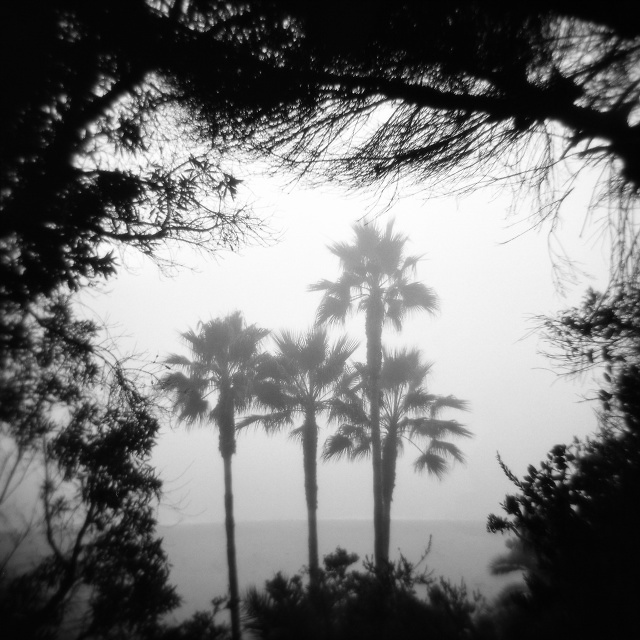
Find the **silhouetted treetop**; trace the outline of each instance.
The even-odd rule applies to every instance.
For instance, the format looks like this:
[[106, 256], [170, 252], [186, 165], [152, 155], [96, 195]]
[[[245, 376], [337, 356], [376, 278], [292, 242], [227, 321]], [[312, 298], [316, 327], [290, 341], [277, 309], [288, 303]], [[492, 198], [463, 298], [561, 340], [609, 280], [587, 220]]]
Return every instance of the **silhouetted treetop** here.
[[0, 555], [0, 610], [3, 638], [104, 637], [151, 637], [161, 617], [180, 603], [169, 582], [169, 565], [156, 531], [156, 512], [163, 484], [149, 461], [160, 425], [153, 401], [140, 392], [135, 374], [96, 345], [97, 326], [75, 318], [68, 299], [56, 296], [36, 315], [26, 316], [20, 329], [23, 338], [0, 361], [0, 521], [4, 535], [16, 540], [16, 549], [26, 539], [30, 542], [21, 561], [3, 543]]
[[[542, 206], [556, 207], [569, 185], [556, 192], [550, 180], [551, 170], [566, 157], [601, 167], [604, 195], [622, 208], [635, 205], [640, 181], [640, 130], [638, 122], [639, 10], [629, 2], [594, 10], [570, 2], [482, 3], [364, 2], [360, 0], [296, 3], [278, 0], [250, 2], [109, 0], [98, 3], [29, 0], [3, 4], [1, 16], [4, 55], [0, 139], [3, 150], [0, 233], [2, 298], [24, 301], [64, 284], [73, 287], [94, 276], [111, 274], [115, 265], [112, 243], [132, 245], [155, 257], [167, 241], [179, 240], [209, 249], [236, 244], [258, 224], [245, 210], [226, 201], [236, 193], [239, 180], [221, 168], [220, 155], [231, 143], [273, 154], [290, 165], [353, 185], [393, 184], [400, 175], [426, 186], [440, 189], [443, 176], [458, 188], [469, 188], [505, 173], [539, 191]], [[618, 216], [616, 222], [629, 225], [629, 216]]]
[[[74, 289], [92, 277], [111, 275], [116, 263], [113, 246], [131, 245], [160, 260], [160, 250], [167, 242], [182, 241], [210, 251], [222, 246], [232, 247], [260, 226], [240, 204], [228, 202], [236, 195], [239, 181], [220, 167], [221, 143], [206, 124], [206, 135], [185, 117], [178, 117], [181, 99], [173, 80], [189, 83], [186, 73], [190, 60], [205, 59], [210, 75], [228, 74], [229, 60], [211, 36], [206, 47], [198, 40], [199, 18], [193, 11], [183, 12], [192, 4], [113, 0], [97, 3], [73, 1], [44, 2], [35, 0], [17, 3], [3, 3], [0, 18], [4, 51], [1, 82], [3, 97], [0, 118], [2, 190], [0, 196], [0, 283], [1, 300], [24, 302], [64, 285]], [[207, 9], [221, 25], [229, 16], [214, 2]]]
[[596, 435], [583, 441], [576, 439], [569, 445], [557, 444], [537, 467], [530, 465], [525, 476], [518, 479], [501, 460], [502, 469], [517, 488], [517, 494], [507, 496], [501, 505], [507, 517], [489, 516], [488, 530], [514, 533], [519, 541], [520, 558], [526, 558], [527, 597], [513, 601], [510, 617], [511, 633], [504, 637], [537, 638], [543, 633], [550, 638], [577, 638], [602, 635], [621, 637], [636, 635], [639, 628], [635, 605], [639, 596], [637, 573], [640, 562], [637, 541], [637, 532], [640, 522], [640, 290], [635, 282], [613, 287], [605, 293], [589, 292], [581, 306], [548, 319], [545, 325], [545, 337], [558, 351], [556, 357], [570, 373], [576, 374], [594, 365], [604, 365], [602, 386], [598, 394], [601, 406], [600, 428]]
[[[620, 161], [614, 172], [635, 191], [640, 183], [637, 116], [639, 95], [636, 74], [638, 62], [638, 10], [629, 3], [604, 11], [591, 11], [566, 3], [453, 2], [436, 4], [413, 1], [402, 3], [352, 1], [297, 4], [274, 2], [251, 7], [256, 13], [270, 5], [290, 12], [291, 42], [268, 60], [292, 78], [280, 96], [277, 83], [268, 102], [256, 105], [277, 131], [268, 141], [292, 161], [340, 160], [326, 169], [334, 177], [366, 184], [410, 173], [420, 180], [454, 169], [457, 175], [473, 166], [484, 176], [488, 169], [476, 166], [480, 158], [495, 162], [498, 151], [514, 158], [509, 146], [517, 142], [516, 155], [521, 156], [532, 137], [540, 136], [549, 143], [547, 166], [567, 152]], [[360, 128], [354, 143], [334, 148], [346, 129]], [[564, 141], [556, 148], [548, 138], [553, 122]], [[279, 98], [279, 111], [270, 114], [264, 107]]]
[[[636, 207], [640, 178], [640, 90], [637, 73], [640, 63], [639, 9], [628, 2], [605, 9], [588, 9], [573, 3], [444, 2], [440, 3], [349, 0], [323, 3], [255, 2], [242, 7], [247, 42], [256, 47], [250, 63], [241, 67], [236, 84], [227, 95], [230, 121], [237, 125], [235, 137], [302, 173], [354, 186], [396, 186], [399, 178], [409, 179], [430, 191], [470, 190], [498, 178], [532, 189], [542, 215], [554, 215], [581, 169], [593, 165], [599, 172], [593, 203], [613, 205], [609, 212], [619, 239], [638, 232], [626, 211]], [[220, 118], [220, 100], [201, 104], [203, 83], [190, 85], [195, 112], [213, 119]], [[627, 244], [614, 255], [615, 263], [625, 266]]]

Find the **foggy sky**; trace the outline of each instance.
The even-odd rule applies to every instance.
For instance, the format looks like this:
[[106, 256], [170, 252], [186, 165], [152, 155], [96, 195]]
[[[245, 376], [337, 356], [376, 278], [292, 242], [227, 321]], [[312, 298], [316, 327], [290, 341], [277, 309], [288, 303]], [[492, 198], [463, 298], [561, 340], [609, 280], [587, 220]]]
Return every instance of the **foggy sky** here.
[[[522, 233], [530, 226], [531, 203], [507, 217], [513, 203], [511, 194], [485, 189], [470, 197], [427, 200], [424, 195], [402, 198], [388, 211], [378, 215], [381, 226], [391, 217], [396, 218], [396, 230], [408, 235], [407, 253], [423, 255], [416, 277], [435, 290], [442, 306], [436, 318], [420, 313], [409, 318], [401, 335], [386, 327], [383, 344], [421, 348], [425, 359], [434, 363], [429, 390], [442, 395], [453, 394], [469, 402], [471, 411], [446, 414], [466, 424], [476, 437], [458, 442], [469, 460], [465, 466], [458, 465], [442, 482], [414, 472], [411, 464], [415, 456], [408, 446], [400, 462], [391, 516], [398, 519], [485, 519], [489, 512], [497, 512], [506, 492], [514, 490], [495, 461], [496, 450], [516, 474], [523, 474], [528, 464], [537, 464], [554, 444], [595, 431], [594, 404], [582, 401], [593, 385], [590, 379], [571, 381], [558, 378], [549, 361], [538, 353], [542, 346], [530, 318], [578, 304], [587, 287], [606, 284], [606, 250], [589, 225], [581, 232], [588, 202], [579, 191], [565, 208], [559, 236], [568, 254], [587, 272], [562, 296], [554, 284], [547, 228]], [[350, 239], [353, 222], [374, 219], [382, 209], [373, 199], [324, 189], [285, 188], [275, 181], [249, 175], [246, 180], [257, 214], [267, 219], [280, 241], [244, 247], [237, 254], [221, 253], [215, 262], [185, 251], [174, 256], [197, 269], [166, 278], [152, 263], [129, 252], [122, 259], [130, 267], [100, 291], [84, 292], [85, 311], [106, 318], [123, 354], [132, 350], [158, 362], [170, 352], [185, 352], [178, 333], [205, 321], [240, 309], [248, 322], [272, 329], [304, 330], [312, 325], [320, 294], [305, 291], [310, 283], [339, 275], [337, 261], [325, 246], [331, 242]], [[165, 425], [153, 458], [165, 481], [166, 494], [159, 518], [162, 523], [223, 521], [222, 462], [217, 449], [217, 434], [209, 427], [187, 431], [177, 423]], [[301, 448], [284, 434], [268, 437], [255, 430], [240, 435], [233, 463], [236, 520], [305, 519]], [[319, 519], [370, 519], [373, 513], [370, 462], [319, 464]], [[362, 343], [357, 357], [364, 359], [364, 318], [355, 315], [344, 330]], [[319, 443], [331, 432], [324, 428]]]

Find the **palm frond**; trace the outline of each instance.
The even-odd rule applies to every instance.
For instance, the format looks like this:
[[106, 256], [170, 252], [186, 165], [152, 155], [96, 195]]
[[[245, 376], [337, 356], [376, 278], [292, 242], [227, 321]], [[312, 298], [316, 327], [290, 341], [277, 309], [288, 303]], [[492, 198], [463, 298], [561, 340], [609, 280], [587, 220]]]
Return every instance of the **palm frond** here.
[[465, 457], [460, 449], [454, 444], [449, 442], [437, 440], [432, 440], [429, 446], [428, 451], [436, 454], [444, 458], [451, 458], [457, 462], [464, 464], [465, 462]]
[[293, 399], [288, 395], [286, 385], [279, 381], [272, 378], [254, 380], [252, 391], [254, 398], [254, 404], [260, 407], [276, 411], [280, 411], [290, 407], [295, 403], [295, 399]]
[[350, 397], [352, 394], [357, 393], [363, 388], [363, 379], [358, 368], [358, 363], [351, 363], [346, 366], [343, 373], [336, 382], [335, 389], [335, 396], [340, 397], [345, 396]]
[[396, 331], [400, 331], [402, 328], [404, 316], [406, 311], [402, 300], [398, 299], [388, 299], [386, 303], [386, 310], [384, 320], [385, 323], [390, 323]]
[[402, 266], [401, 270], [403, 274], [408, 273], [414, 274], [416, 270], [418, 262], [424, 257], [422, 256], [410, 256], [406, 257]]
[[187, 377], [182, 372], [172, 372], [160, 379], [159, 388], [172, 394], [174, 407], [175, 411], [178, 416], [179, 420], [183, 421], [190, 426], [198, 422], [206, 421], [209, 411], [209, 402], [204, 397], [203, 391], [208, 387], [200, 378]]
[[248, 415], [239, 420], [236, 425], [236, 430], [241, 430], [249, 426], [262, 427], [266, 433], [271, 434], [279, 431], [284, 427], [292, 423], [294, 414], [290, 411], [282, 411], [280, 412], [274, 412], [266, 414], [256, 414]]
[[435, 396], [431, 405], [431, 417], [437, 418], [440, 414], [442, 410], [449, 409], [464, 411], [469, 411], [469, 403], [465, 400], [459, 399], [452, 395], [447, 396]]
[[302, 442], [305, 430], [304, 425], [301, 425], [301, 426], [291, 430], [289, 434], [289, 438], [296, 441], [301, 442]]
[[323, 280], [310, 287], [311, 291], [325, 291], [319, 307], [316, 320], [316, 325], [322, 324], [326, 322], [343, 322], [351, 310], [352, 300], [355, 290], [362, 286], [362, 280], [361, 276], [349, 271], [344, 271], [335, 282]]
[[446, 420], [424, 417], [411, 419], [406, 420], [412, 438], [416, 436], [433, 439], [440, 439], [443, 437], [473, 437], [473, 433], [455, 420]]
[[177, 366], [185, 368], [189, 368], [194, 366], [194, 362], [190, 359], [182, 355], [178, 354], [171, 354], [162, 361], [166, 364], [172, 366]]
[[399, 298], [402, 300], [403, 306], [406, 311], [420, 310], [433, 314], [438, 310], [439, 306], [438, 297], [432, 289], [420, 282], [403, 283], [399, 288], [397, 293]]
[[424, 379], [431, 367], [431, 364], [426, 364], [421, 361], [421, 352], [417, 349], [402, 349], [391, 351], [383, 349], [383, 362], [381, 372], [381, 385], [385, 388], [389, 388], [401, 386], [418, 386], [423, 383]]
[[236, 422], [236, 429], [239, 431], [249, 426], [256, 426], [261, 423], [264, 416], [261, 414], [251, 414], [243, 417], [243, 418]]
[[188, 376], [181, 372], [169, 372], [159, 380], [159, 386], [160, 389], [174, 394], [179, 401], [183, 396], [204, 395], [208, 389], [209, 382], [198, 376]]
[[343, 425], [336, 433], [328, 438], [325, 443], [322, 456], [324, 460], [337, 459], [344, 457], [354, 460], [369, 456], [371, 449], [371, 442], [368, 433], [363, 429], [349, 425]]
[[331, 460], [338, 460], [344, 458], [350, 458], [352, 457], [351, 453], [354, 445], [352, 440], [343, 434], [337, 433], [328, 437], [324, 445], [322, 455], [322, 459], [326, 461]]
[[239, 363], [243, 366], [257, 356], [258, 352], [258, 346], [263, 339], [269, 335], [270, 331], [259, 327], [254, 324], [253, 325], [241, 326], [239, 330], [235, 326], [231, 342], [229, 346], [229, 360], [234, 363]]
[[403, 411], [408, 414], [423, 414], [432, 415], [432, 410], [434, 402], [438, 399], [438, 396], [427, 392], [422, 386], [417, 388], [409, 388], [405, 394], [403, 400]]
[[316, 324], [321, 325], [326, 323], [331, 324], [335, 324], [344, 322], [351, 308], [351, 300], [330, 295], [325, 295], [319, 304], [316, 316]]
[[263, 353], [256, 359], [255, 368], [256, 381], [270, 380], [281, 380], [285, 378], [288, 372], [287, 372], [283, 362], [281, 359], [274, 355], [269, 353]]
[[358, 441], [355, 445], [351, 454], [351, 458], [355, 461], [362, 459], [368, 459], [371, 455], [371, 444], [369, 439], [365, 441]]
[[[174, 407], [180, 419], [190, 425], [197, 421], [212, 420], [227, 432], [234, 429], [233, 410], [229, 411], [230, 402], [237, 409], [245, 408], [250, 400], [252, 383], [260, 358], [260, 343], [269, 332], [254, 325], [246, 326], [241, 312], [235, 312], [224, 317], [198, 323], [197, 331], [190, 329], [180, 335], [190, 350], [190, 358], [175, 354], [170, 355], [166, 361], [168, 365], [182, 368], [186, 373], [171, 372], [160, 381], [160, 387], [174, 396]], [[215, 391], [219, 391], [217, 404], [210, 410], [209, 400]]]
[[380, 269], [382, 273], [390, 275], [396, 272], [400, 269], [402, 262], [402, 256], [408, 237], [405, 235], [394, 231], [394, 219], [390, 219], [387, 224], [384, 233], [375, 228], [377, 244], [376, 251]]
[[444, 476], [449, 468], [445, 459], [433, 452], [427, 451], [421, 454], [414, 462], [414, 469], [420, 473], [427, 471], [429, 475], [432, 475], [441, 480]]
[[333, 344], [329, 345], [323, 361], [316, 368], [314, 372], [314, 378], [317, 386], [321, 391], [330, 388], [335, 388], [343, 381], [342, 379], [347, 369], [347, 364], [349, 359], [358, 347], [358, 342], [349, 339], [347, 336], [340, 336]]
[[329, 414], [328, 418], [330, 423], [341, 422], [349, 423], [366, 426], [369, 422], [369, 418], [362, 401], [358, 398], [353, 399], [333, 398], [329, 403]]
[[[293, 416], [303, 415], [312, 408], [316, 416], [328, 410], [333, 387], [338, 386], [348, 374], [347, 360], [356, 348], [354, 343], [344, 336], [331, 343], [326, 328], [316, 326], [304, 332], [284, 330], [274, 336], [275, 353], [262, 358], [252, 383], [253, 405], [264, 410], [261, 414], [248, 416], [239, 423], [240, 428], [250, 425], [262, 425], [265, 429], [273, 431], [292, 424]], [[302, 432], [295, 428], [291, 435], [296, 439]]]
[[[299, 367], [297, 361], [302, 345], [302, 334], [291, 330], [282, 330], [274, 336], [274, 343], [276, 348], [276, 352], [273, 356], [274, 361], [289, 374], [289, 370], [296, 371]], [[291, 363], [291, 367], [286, 366]]]
[[326, 291], [330, 289], [334, 286], [334, 282], [327, 279], [323, 279], [315, 283], [308, 285], [307, 290], [310, 292], [322, 291]]

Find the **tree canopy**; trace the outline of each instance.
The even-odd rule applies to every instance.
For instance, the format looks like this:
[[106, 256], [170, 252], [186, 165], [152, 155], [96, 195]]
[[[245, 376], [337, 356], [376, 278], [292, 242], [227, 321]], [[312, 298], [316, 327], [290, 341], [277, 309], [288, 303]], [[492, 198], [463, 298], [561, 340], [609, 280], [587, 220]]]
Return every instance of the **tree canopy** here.
[[[182, 97], [176, 87], [176, 77], [188, 85], [187, 68], [204, 57], [210, 74], [215, 75], [214, 66], [227, 75], [229, 59], [212, 36], [205, 45], [198, 37], [198, 8], [181, 3], [110, 0], [96, 4], [67, 0], [48, 2], [30, 0], [23, 3], [4, 3], [0, 16], [4, 51], [1, 82], [3, 94], [0, 128], [2, 190], [0, 194], [0, 302], [26, 304], [39, 294], [49, 294], [61, 285], [74, 289], [96, 277], [114, 273], [117, 246], [133, 246], [160, 260], [162, 246], [177, 241], [208, 250], [235, 245], [259, 225], [244, 208], [228, 202], [237, 192], [238, 180], [220, 167], [221, 141], [207, 123], [178, 118]], [[228, 12], [213, 2], [206, 8], [222, 27]]]
[[[241, 6], [247, 43], [256, 42], [253, 63], [242, 67], [241, 81], [229, 96], [232, 116], [244, 134], [239, 138], [296, 170], [353, 186], [396, 186], [399, 179], [409, 179], [426, 191], [470, 190], [499, 178], [534, 191], [542, 217], [553, 216], [573, 186], [576, 175], [583, 167], [593, 166], [599, 175], [593, 190], [593, 204], [604, 204], [616, 233], [615, 267], [625, 269], [637, 237], [637, 222], [628, 212], [637, 207], [640, 184], [640, 86], [637, 81], [640, 56], [639, 10], [633, 3], [617, 3], [606, 10], [590, 10], [569, 2], [451, 2], [436, 4], [412, 0], [398, 5], [383, 1], [350, 0], [324, 3], [259, 2]], [[197, 107], [211, 118], [220, 116], [218, 105]]]
[[502, 467], [517, 489], [517, 493], [506, 497], [502, 505], [507, 517], [489, 516], [489, 530], [515, 533], [519, 542], [514, 551], [524, 553], [528, 596], [508, 602], [508, 614], [504, 620], [509, 637], [534, 638], [543, 632], [550, 638], [577, 638], [589, 635], [634, 635], [639, 629], [635, 603], [639, 596], [637, 569], [640, 564], [636, 534], [640, 523], [640, 344], [640, 297], [637, 284], [631, 283], [603, 294], [589, 293], [581, 307], [570, 310], [547, 322], [547, 337], [555, 347], [560, 347], [555, 357], [564, 358], [568, 371], [574, 375], [595, 364], [602, 364], [604, 380], [599, 394], [602, 410], [600, 416], [601, 428], [593, 438], [555, 446], [538, 466], [531, 465], [522, 480], [514, 476], [501, 460]]
[[303, 133], [289, 123], [287, 140], [311, 140], [311, 150], [324, 154], [348, 124], [361, 123], [381, 104], [391, 105], [389, 111], [343, 157], [336, 171], [349, 171], [345, 178], [370, 183], [381, 178], [393, 179], [409, 171], [421, 179], [453, 170], [457, 177], [471, 165], [486, 175], [478, 160], [496, 161], [500, 150], [513, 157], [507, 146], [530, 138], [530, 133], [548, 133], [547, 124], [556, 123], [563, 127], [560, 154], [574, 149], [585, 157], [619, 159], [618, 173], [636, 192], [640, 178], [637, 155], [638, 63], [638, 10], [629, 3], [616, 4], [610, 11], [587, 11], [568, 3], [453, 2], [437, 6], [413, 0], [396, 7], [393, 3], [352, 0], [345, 3], [306, 3], [304, 8], [287, 7], [294, 19], [295, 45], [277, 63], [282, 69], [291, 65], [304, 81], [297, 84], [298, 97], [282, 107], [293, 106]]
[[[260, 225], [247, 211], [226, 202], [238, 189], [238, 180], [222, 167], [220, 154], [230, 146], [258, 149], [302, 171], [312, 170], [351, 186], [395, 184], [398, 178], [410, 178], [426, 189], [474, 188], [492, 178], [506, 176], [538, 191], [542, 213], [551, 214], [572, 188], [570, 173], [591, 164], [602, 174], [593, 199], [609, 203], [618, 234], [617, 264], [625, 265], [638, 230], [628, 209], [636, 207], [640, 183], [639, 58], [638, 8], [632, 3], [616, 3], [605, 11], [580, 7], [572, 3], [449, 2], [438, 5], [412, 0], [399, 4], [358, 0], [298, 3], [276, 0], [252, 2], [109, 0], [99, 3], [28, 1], [3, 5], [1, 19], [5, 57], [0, 135], [3, 150], [0, 235], [1, 301], [24, 301], [64, 284], [74, 287], [97, 275], [109, 275], [115, 266], [114, 245], [132, 245], [155, 257], [166, 242], [181, 241], [209, 249], [234, 245]], [[554, 171], [568, 159], [569, 176]]]
[[[0, 500], [2, 530], [12, 532], [15, 544], [8, 557], [1, 557], [0, 614], [8, 638], [55, 637], [64, 632], [79, 637], [103, 637], [113, 633], [131, 637], [158, 629], [159, 618], [180, 602], [169, 582], [168, 559], [155, 533], [156, 511], [162, 484], [149, 459], [160, 427], [152, 401], [140, 392], [130, 371], [93, 345], [97, 328], [91, 323], [74, 318], [67, 299], [57, 297], [43, 312], [43, 317], [29, 316], [22, 327], [23, 339], [0, 371]], [[28, 537], [42, 553], [30, 559], [27, 570], [18, 573], [12, 554]], [[18, 491], [26, 476], [35, 485], [32, 502]]]

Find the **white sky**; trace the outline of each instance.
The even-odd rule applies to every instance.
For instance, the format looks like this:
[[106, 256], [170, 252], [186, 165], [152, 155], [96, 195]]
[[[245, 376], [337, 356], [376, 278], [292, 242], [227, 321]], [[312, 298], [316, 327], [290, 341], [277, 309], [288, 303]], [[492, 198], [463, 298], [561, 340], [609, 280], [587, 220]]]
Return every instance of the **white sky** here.
[[[419, 347], [427, 360], [434, 362], [430, 386], [434, 393], [453, 394], [470, 402], [470, 413], [450, 413], [471, 428], [476, 438], [459, 442], [468, 458], [467, 466], [457, 466], [442, 482], [413, 473], [410, 449], [400, 461], [392, 514], [397, 519], [480, 519], [500, 511], [499, 504], [512, 488], [494, 459], [497, 450], [515, 473], [522, 475], [530, 463], [537, 464], [554, 444], [594, 432], [593, 405], [581, 402], [591, 383], [560, 380], [538, 351], [542, 345], [532, 332], [531, 316], [551, 313], [577, 303], [588, 285], [605, 284], [605, 249], [592, 238], [579, 238], [585, 212], [587, 189], [565, 207], [566, 229], [561, 230], [566, 250], [595, 278], [584, 279], [563, 298], [554, 287], [546, 233], [531, 231], [509, 242], [528, 226], [506, 218], [512, 201], [507, 193], [495, 198], [486, 190], [467, 198], [426, 201], [415, 196], [400, 200], [379, 222], [395, 217], [397, 230], [409, 235], [408, 253], [424, 255], [417, 277], [440, 295], [441, 311], [435, 319], [424, 314], [411, 317], [400, 335], [387, 328], [384, 343]], [[124, 351], [147, 352], [151, 361], [182, 349], [178, 334], [202, 321], [240, 309], [248, 322], [272, 329], [305, 329], [312, 324], [319, 295], [306, 290], [310, 282], [338, 276], [338, 263], [325, 247], [333, 241], [351, 239], [351, 226], [366, 213], [377, 213], [371, 199], [330, 191], [286, 189], [271, 180], [247, 178], [257, 213], [269, 218], [272, 228], [282, 236], [278, 244], [245, 247], [237, 254], [221, 254], [217, 261], [179, 255], [180, 260], [193, 265], [197, 259], [197, 272], [184, 271], [169, 279], [150, 263], [128, 255], [133, 270], [123, 272], [100, 293], [84, 294], [85, 303], [112, 325]], [[284, 435], [269, 437], [253, 430], [240, 436], [233, 468], [236, 520], [305, 519], [301, 448]], [[166, 424], [153, 458], [164, 479], [167, 493], [160, 517], [162, 523], [223, 521], [222, 463], [217, 448], [217, 435], [211, 428], [186, 432], [182, 426]], [[372, 511], [370, 463], [320, 463], [319, 468], [319, 517], [323, 519], [371, 519]], [[356, 316], [346, 328], [364, 346], [364, 320]], [[324, 429], [321, 443], [330, 432]]]

